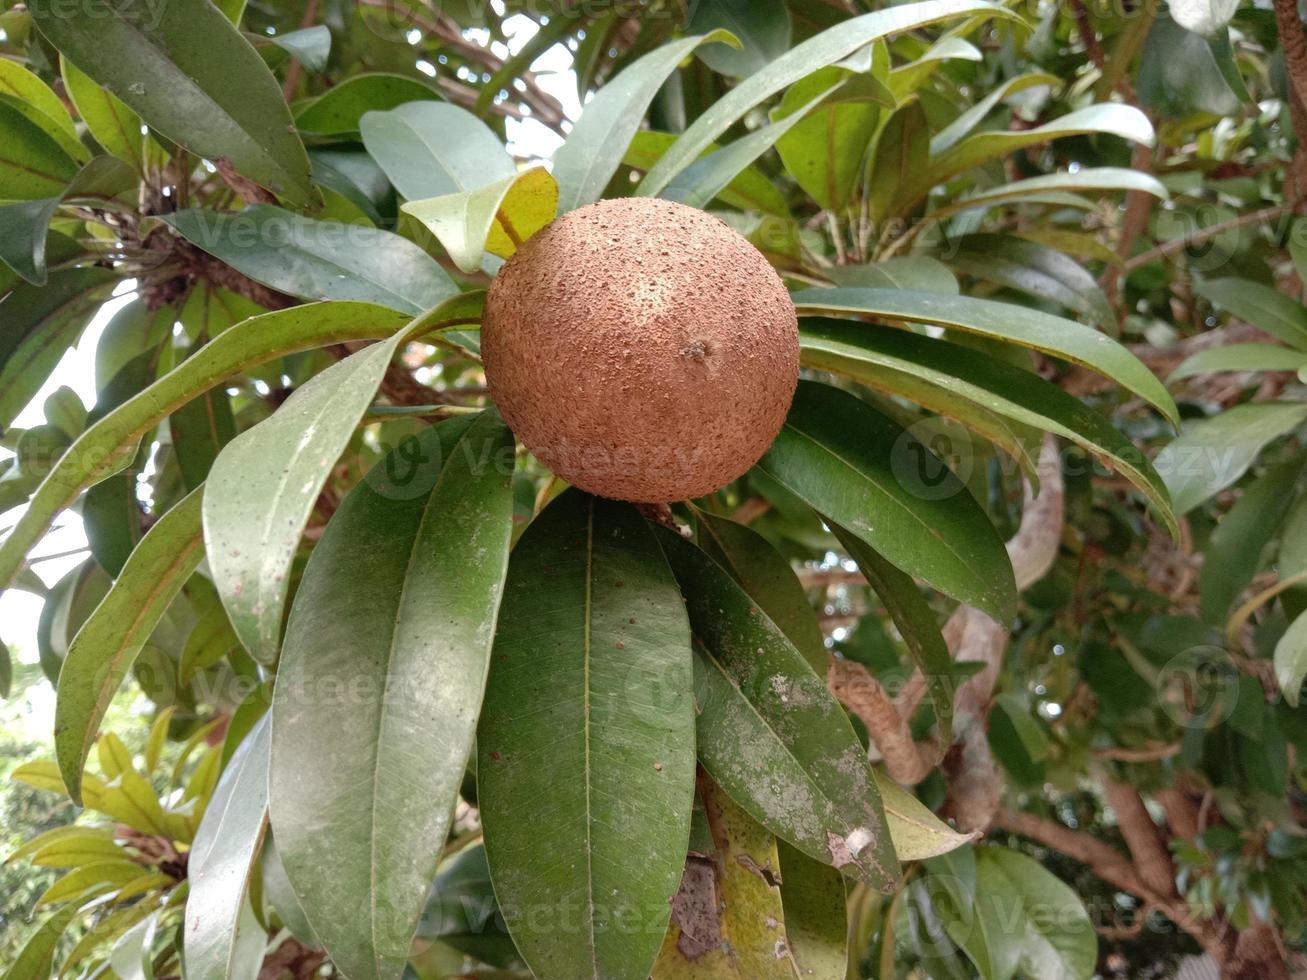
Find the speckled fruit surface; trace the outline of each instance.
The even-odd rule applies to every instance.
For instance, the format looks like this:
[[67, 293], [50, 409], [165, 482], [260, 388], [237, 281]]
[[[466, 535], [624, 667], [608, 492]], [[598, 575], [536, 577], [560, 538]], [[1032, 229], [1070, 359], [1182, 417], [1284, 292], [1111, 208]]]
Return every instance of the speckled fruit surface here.
[[752, 245], [717, 218], [700, 210], [657, 199], [627, 198], [600, 202], [563, 215], [531, 239], [504, 265], [489, 290], [482, 329], [482, 352], [490, 392], [513, 431], [542, 463], [573, 485], [601, 496], [640, 502], [664, 502], [706, 495], [742, 475], [766, 450], [782, 426], [796, 387], [800, 361], [795, 307], [778, 275]]

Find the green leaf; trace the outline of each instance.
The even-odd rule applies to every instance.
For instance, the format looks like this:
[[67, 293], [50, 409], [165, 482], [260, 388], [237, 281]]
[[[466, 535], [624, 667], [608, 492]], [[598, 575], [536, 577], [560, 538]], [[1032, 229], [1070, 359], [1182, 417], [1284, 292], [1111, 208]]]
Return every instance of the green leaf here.
[[1117, 103], [1105, 103], [1076, 110], [1035, 128], [1019, 130], [992, 130], [974, 134], [961, 140], [933, 159], [928, 167], [917, 175], [902, 197], [904, 201], [914, 203], [922, 198], [935, 186], [985, 163], [1055, 139], [1098, 133], [1115, 135], [1149, 147], [1155, 142], [1153, 129], [1144, 113], [1135, 107]]
[[994, 88], [984, 97], [958, 115], [950, 124], [942, 129], [931, 139], [930, 150], [931, 156], [938, 158], [951, 148], [986, 118], [1002, 100], [1033, 87], [1042, 86], [1061, 86], [1061, 79], [1054, 75], [1042, 72], [1033, 72], [1011, 78]]
[[[811, 111], [789, 131], [777, 139], [776, 148], [786, 168], [809, 195], [824, 209], [839, 211], [850, 205], [863, 172], [867, 149], [874, 137], [881, 110], [870, 95], [860, 102], [843, 96]], [[831, 66], [813, 73], [789, 88], [775, 113], [779, 119], [801, 110], [840, 81], [854, 76], [848, 69]], [[858, 85], [884, 87], [871, 74], [855, 77], [849, 88]]]
[[185, 909], [184, 956], [187, 977], [191, 980], [253, 980], [259, 973], [267, 937], [250, 910], [250, 883], [268, 823], [268, 793], [270, 726], [266, 714], [239, 746], [218, 783], [195, 836], [187, 867], [190, 887]]
[[1261, 343], [1232, 344], [1201, 350], [1187, 357], [1168, 377], [1169, 382], [1206, 374], [1222, 372], [1297, 371], [1307, 368], [1307, 352]]
[[761, 535], [747, 526], [704, 511], [698, 511], [698, 542], [701, 548], [731, 575], [795, 646], [818, 676], [826, 672], [828, 655], [815, 612], [789, 562]]
[[635, 193], [646, 196], [658, 196], [676, 175], [752, 109], [773, 95], [816, 70], [844, 58], [881, 37], [927, 25], [942, 20], [974, 14], [988, 14], [998, 18], [1020, 19], [1014, 14], [985, 0], [924, 0], [920, 2], [882, 10], [844, 21], [795, 46], [731, 90], [699, 116], [677, 143], [644, 178]]
[[38, 27], [56, 47], [98, 83], [137, 112], [151, 127], [198, 155], [215, 162], [225, 159], [240, 173], [296, 205], [311, 206], [317, 198], [310, 181], [307, 154], [293, 128], [291, 116], [277, 82], [264, 61], [219, 10], [206, 0], [176, 0], [152, 10], [128, 0], [110, 0], [106, 8], [66, 8], [55, 0], [34, 0], [30, 7]]
[[905, 191], [929, 166], [929, 124], [921, 102], [914, 99], [893, 112], [885, 122], [876, 140], [869, 167], [867, 199], [870, 217], [879, 222], [888, 217], [905, 213], [909, 202], [905, 201]]
[[1274, 652], [1275, 675], [1280, 688], [1290, 706], [1298, 708], [1302, 685], [1307, 673], [1307, 613], [1300, 613], [1293, 621], [1277, 643]]
[[58, 195], [77, 170], [77, 161], [70, 157], [59, 141], [48, 133], [10, 102], [0, 99], [0, 134], [3, 138], [0, 151], [0, 200], [35, 200]]
[[1292, 402], [1261, 402], [1234, 406], [1213, 417], [1198, 421], [1188, 426], [1180, 436], [1164, 447], [1154, 460], [1154, 466], [1168, 486], [1175, 514], [1183, 515], [1238, 480], [1267, 445], [1276, 439], [1292, 431], [1307, 420], [1307, 404]]
[[361, 225], [309, 219], [270, 205], [254, 205], [239, 213], [223, 213], [200, 209], [183, 210], [161, 218], [195, 245], [260, 283], [306, 300], [355, 300], [383, 305], [414, 315], [457, 293], [457, 287], [439, 265], [416, 244], [393, 233]]
[[844, 81], [837, 79], [828, 89], [818, 92], [813, 99], [784, 118], [767, 124], [695, 161], [679, 173], [661, 192], [662, 197], [694, 207], [703, 208], [722, 193], [736, 177], [806, 118], [809, 111], [831, 100], [838, 101]]
[[872, 289], [809, 289], [793, 295], [799, 312], [867, 313], [887, 319], [941, 325], [1028, 347], [1099, 372], [1153, 404], [1169, 419], [1178, 423], [1179, 415], [1170, 394], [1146, 366], [1117, 341], [1079, 323], [1031, 309], [995, 301], [934, 293]]
[[308, 922], [307, 917], [288, 877], [276, 849], [275, 837], [270, 833], [265, 839], [262, 858], [263, 878], [263, 893], [276, 916], [291, 934], [308, 948], [317, 949], [321, 947]]
[[1239, 278], [1230, 277], [1218, 279], [1199, 279], [1194, 282], [1194, 291], [1217, 307], [1300, 350], [1307, 351], [1307, 307], [1271, 286]]
[[[638, 131], [645, 114], [664, 80], [697, 48], [714, 43], [738, 44], [735, 38], [724, 30], [672, 41], [642, 56], [603, 85], [586, 105], [564, 143], [554, 154], [553, 173], [560, 189], [559, 214], [598, 201], [623, 159], [623, 154], [632, 141], [642, 135]], [[675, 139], [668, 134], [668, 145]]]
[[77, 906], [67, 906], [47, 918], [34, 932], [3, 976], [3, 980], [37, 980], [51, 975], [54, 955], [61, 937], [78, 913]]
[[142, 873], [142, 866], [123, 857], [119, 859], [99, 862], [83, 866], [63, 876], [40, 895], [35, 903], [39, 907], [68, 902], [83, 903], [91, 898], [114, 891], [136, 880]]
[[888, 85], [894, 96], [901, 101], [918, 92], [931, 78], [946, 60], [961, 60], [979, 62], [983, 60], [982, 52], [969, 42], [958, 36], [946, 36], [935, 42], [924, 54], [907, 64], [893, 68], [890, 72]]
[[[512, 523], [513, 438], [496, 412], [432, 426], [377, 466], [344, 500], [311, 557], [290, 615], [273, 701], [271, 813], [281, 859], [313, 930], [341, 972], [353, 978], [399, 977], [427, 895], [472, 747], [507, 561]], [[348, 712], [329, 710], [338, 684], [351, 693]]]
[[[787, 422], [757, 468], [793, 492], [829, 520], [836, 521], [869, 544], [893, 564], [955, 598], [983, 610], [1003, 623], [1012, 617], [1017, 597], [1010, 563], [998, 533], [962, 483], [910, 433], [851, 394], [815, 382], [800, 382]], [[931, 460], [930, 473], [942, 476], [928, 487], [917, 479], [905, 479], [925, 460]]]
[[879, 369], [887, 368], [906, 378], [958, 394], [1021, 425], [1030, 425], [1065, 437], [1108, 461], [1141, 490], [1168, 523], [1173, 523], [1167, 486], [1142, 453], [1101, 414], [1037, 375], [975, 350], [944, 341], [843, 320], [803, 318], [801, 337], [804, 363], [815, 368], [841, 373], [877, 388], [894, 387], [878, 378]]
[[848, 915], [845, 898], [845, 881], [837, 870], [814, 860], [783, 841], [778, 841], [777, 847], [780, 863], [785, 928], [790, 950], [799, 968], [799, 976], [839, 980], [847, 975], [848, 964]]
[[175, 411], [169, 418], [170, 436], [185, 487], [193, 490], [206, 480], [213, 464], [221, 451], [237, 434], [229, 396], [220, 386], [206, 392]]
[[1239, 96], [1230, 86], [1230, 76], [1223, 70], [1222, 61], [1230, 58], [1227, 37], [1224, 52], [1218, 42], [1185, 29], [1175, 22], [1167, 10], [1162, 10], [1152, 25], [1140, 57], [1135, 87], [1141, 104], [1165, 117], [1182, 118], [1195, 113], [1205, 113], [1214, 116], [1237, 116], [1242, 108]]
[[[433, 331], [479, 320], [484, 292], [460, 294], [411, 322], [382, 343], [367, 347], [317, 375], [299, 388], [271, 417], [243, 433], [220, 454], [210, 474], [203, 516], [210, 568], [240, 641], [257, 660], [270, 664], [276, 661], [292, 562], [305, 525], [330, 474], [376, 394], [379, 384], [398, 350], [410, 340]], [[275, 458], [277, 467], [265, 465]]]
[[[718, 194], [717, 200], [731, 207], [744, 211], [757, 211], [767, 214], [788, 218], [791, 213], [784, 195], [771, 179], [753, 165], [741, 171]], [[649, 170], [678, 138], [675, 134], [641, 129], [636, 133], [622, 159], [622, 164], [643, 170]], [[704, 152], [703, 157], [715, 152], [721, 147], [714, 142]]]
[[798, 651], [722, 567], [688, 541], [665, 529], [654, 529], [680, 586], [696, 641], [694, 662], [699, 760], [706, 770], [755, 820], [814, 859], [841, 869], [876, 889], [891, 889], [899, 874], [870, 764], [842, 708]]
[[939, 745], [951, 745], [955, 689], [952, 657], [944, 640], [936, 615], [912, 579], [885, 559], [865, 542], [838, 525], [832, 525], [831, 529], [846, 551], [856, 563], [884, 605], [927, 684], [939, 728]]
[[80, 805], [82, 770], [107, 707], [139, 653], [172, 601], [204, 555], [200, 523], [202, 492], [197, 489], [161, 517], [137, 546], [106, 596], [74, 638], [60, 674], [55, 713], [55, 745], [61, 771], [71, 798]]
[[1043, 202], [1081, 207], [1087, 210], [1095, 206], [1093, 202], [1082, 198], [1067, 200], [1067, 192], [1086, 191], [1097, 193], [1109, 191], [1136, 191], [1149, 194], [1164, 200], [1169, 197], [1167, 190], [1154, 176], [1121, 167], [1082, 168], [1074, 172], [1051, 174], [1003, 184], [999, 186], [972, 192], [934, 210], [927, 218], [932, 221], [963, 212], [1013, 201]]
[[146, 137], [142, 132], [141, 118], [123, 102], [84, 73], [66, 57], [61, 57], [60, 64], [65, 88], [79, 115], [96, 141], [111, 155], [127, 163], [139, 174], [144, 171], [144, 150]]
[[361, 132], [363, 115], [370, 112], [394, 109], [407, 103], [436, 101], [441, 96], [429, 85], [411, 76], [382, 73], [363, 73], [346, 79], [300, 110], [295, 121], [300, 131], [325, 136], [343, 136]]
[[676, 584], [649, 528], [635, 507], [570, 490], [554, 500], [527, 529], [514, 550], [478, 736], [478, 791], [487, 855], [501, 909], [517, 947], [535, 975], [543, 980], [646, 976], [662, 943], [685, 854], [694, 782], [694, 731], [689, 630]]
[[889, 288], [958, 294], [960, 290], [956, 276], [940, 260], [924, 255], [913, 255], [893, 258], [874, 263], [831, 267], [823, 272], [839, 287], [853, 287]]
[[486, 251], [505, 259], [513, 255], [521, 244], [552, 221], [557, 211], [558, 186], [549, 172], [541, 167], [534, 167], [473, 190], [405, 203], [402, 210], [418, 219], [440, 240], [457, 266], [466, 273], [478, 272]]
[[466, 110], [443, 102], [422, 101], [409, 103], [387, 111], [368, 111], [359, 123], [364, 145], [399, 193], [408, 200], [415, 201], [473, 190], [516, 174], [516, 165], [494, 132], [482, 121]]
[[85, 267], [59, 271], [52, 275], [44, 287], [22, 283], [0, 301], [0, 322], [4, 322], [4, 331], [0, 338], [0, 429], [8, 428], [18, 414], [37, 394], [67, 349], [75, 344], [83, 329], [118, 281], [117, 275], [106, 269]]
[[71, 115], [54, 91], [38, 76], [15, 61], [0, 58], [0, 99], [18, 110], [56, 141], [67, 155], [78, 163], [85, 163], [90, 157], [90, 153], [78, 138]]
[[711, 47], [698, 51], [698, 58], [715, 71], [734, 78], [745, 78], [764, 68], [790, 48], [792, 28], [789, 10], [785, 0], [697, 0], [686, 28], [690, 32], [705, 35], [715, 31], [729, 31], [740, 44], [726, 47]]
[[264, 35], [258, 37], [283, 49], [308, 69], [315, 72], [322, 72], [326, 70], [331, 50], [331, 31], [326, 25], [316, 25], [270, 36]]
[[59, 971], [61, 976], [72, 975], [73, 968], [92, 954], [115, 942], [130, 929], [157, 911], [156, 903], [149, 901], [140, 902], [118, 909], [101, 917], [92, 928], [87, 930], [64, 959]]
[[214, 600], [212, 605], [205, 608], [188, 636], [177, 666], [178, 682], [183, 685], [188, 685], [196, 673], [203, 671], [219, 662], [231, 652], [241, 649], [241, 644], [221, 603]]
[[1087, 317], [1100, 326], [1115, 330], [1118, 324], [1112, 306], [1092, 275], [1072, 259], [1060, 252], [1037, 243], [1010, 235], [978, 234], [965, 236], [949, 253], [948, 264], [959, 272], [1047, 300]]
[[[1013, 975], [1087, 979], [1094, 974], [1098, 950], [1097, 936], [1079, 897], [1072, 889], [1027, 855], [1001, 847], [977, 848], [975, 905], [966, 910], [962, 921], [948, 923], [949, 933], [974, 959], [983, 975], [994, 980], [1009, 980]], [[989, 955], [978, 959], [974, 954], [973, 934], [983, 936]]]
[[204, 391], [249, 368], [288, 354], [349, 340], [380, 339], [391, 336], [406, 318], [386, 308], [364, 303], [340, 302], [302, 306], [254, 317], [221, 334], [178, 367], [86, 430], [63, 456], [41, 484], [26, 511], [0, 545], [0, 585], [7, 586], [13, 581], [27, 552], [40, 540], [58, 512], [72, 505], [82, 491], [122, 470], [134, 458], [140, 440], [168, 415]]
[[1202, 615], [1207, 622], [1218, 626], [1223, 625], [1234, 601], [1250, 583], [1262, 564], [1263, 551], [1283, 521], [1295, 496], [1295, 488], [1307, 459], [1307, 455], [1299, 454], [1292, 459], [1271, 468], [1246, 488], [1212, 532], [1208, 542], [1199, 578]]
[[157, 911], [135, 924], [118, 938], [111, 949], [108, 964], [117, 980], [154, 980], [153, 962], [154, 954], [153, 947], [159, 925], [159, 915]]

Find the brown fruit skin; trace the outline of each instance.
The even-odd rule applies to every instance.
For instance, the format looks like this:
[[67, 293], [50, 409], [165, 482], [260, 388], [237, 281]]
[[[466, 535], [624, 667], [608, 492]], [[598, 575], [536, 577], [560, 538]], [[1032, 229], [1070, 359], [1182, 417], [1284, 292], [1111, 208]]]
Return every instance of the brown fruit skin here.
[[761, 457], [781, 429], [797, 386], [800, 343], [794, 306], [780, 278], [757, 249], [715, 217], [695, 208], [649, 197], [602, 201], [563, 215], [524, 244], [503, 267], [489, 289], [481, 334], [482, 351], [489, 390], [512, 430], [542, 463], [567, 482], [599, 496], [636, 502], [659, 503], [703, 496], [740, 477]]

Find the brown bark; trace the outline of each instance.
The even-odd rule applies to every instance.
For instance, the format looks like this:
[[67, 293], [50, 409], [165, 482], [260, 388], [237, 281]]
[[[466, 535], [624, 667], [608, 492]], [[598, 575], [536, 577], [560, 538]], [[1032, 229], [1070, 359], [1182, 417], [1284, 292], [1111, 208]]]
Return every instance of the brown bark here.
[[1119, 782], [1109, 777], [1103, 780], [1106, 799], [1116, 815], [1118, 826], [1127, 844], [1141, 880], [1155, 894], [1171, 898], [1177, 897], [1175, 885], [1175, 869], [1169, 853], [1159, 834], [1159, 830], [1148, 811], [1138, 790], [1127, 784]]
[[863, 722], [873, 744], [879, 752], [891, 777], [901, 784], [914, 785], [926, 777], [938, 760], [938, 751], [933, 742], [917, 743], [913, 738], [907, 715], [901, 714], [882, 686], [862, 665], [852, 661], [832, 657], [828, 663], [827, 686], [839, 701]]

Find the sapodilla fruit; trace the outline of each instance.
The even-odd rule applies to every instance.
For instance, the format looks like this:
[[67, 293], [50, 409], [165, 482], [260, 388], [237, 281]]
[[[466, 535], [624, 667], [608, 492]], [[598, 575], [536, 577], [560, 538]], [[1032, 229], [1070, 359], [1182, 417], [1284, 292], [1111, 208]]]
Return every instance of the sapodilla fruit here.
[[741, 476], [761, 457], [782, 427], [796, 387], [800, 363], [796, 311], [783, 283], [758, 250], [720, 220], [700, 210], [663, 200], [638, 197], [605, 201], [567, 213], [525, 243], [503, 267], [488, 292], [481, 338], [486, 377], [493, 398], [516, 435], [543, 464], [569, 483], [600, 496], [637, 502], [658, 503], [703, 496]]

